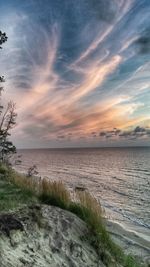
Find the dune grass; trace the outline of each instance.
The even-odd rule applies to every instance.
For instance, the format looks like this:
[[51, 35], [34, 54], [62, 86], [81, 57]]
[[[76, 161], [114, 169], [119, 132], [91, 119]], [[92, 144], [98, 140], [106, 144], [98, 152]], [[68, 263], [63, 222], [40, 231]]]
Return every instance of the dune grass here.
[[61, 181], [55, 182], [57, 181], [51, 181], [44, 178], [44, 179], [41, 180], [40, 184], [39, 193], [39, 197], [40, 201], [46, 204], [48, 204], [60, 207], [60, 208], [67, 209], [69, 206], [71, 202], [71, 197], [69, 192]]
[[0, 166], [0, 172], [1, 176], [0, 183], [0, 210], [10, 209], [19, 205], [26, 204], [31, 204], [36, 202], [43, 203], [56, 206], [69, 211], [75, 214], [84, 221], [85, 221], [88, 226], [92, 234], [88, 237], [89, 241], [96, 249], [101, 259], [106, 266], [118, 266], [118, 265], [126, 267], [140, 267], [140, 265], [135, 261], [133, 257], [129, 255], [127, 256], [123, 253], [122, 249], [113, 242], [110, 236], [105, 227], [104, 212], [100, 204], [89, 192], [85, 191], [78, 191], [74, 192], [74, 201], [69, 192], [61, 181], [51, 181], [47, 179], [39, 179], [34, 177], [30, 177], [30, 178], [20, 174], [9, 168], [8, 169], [4, 166]]

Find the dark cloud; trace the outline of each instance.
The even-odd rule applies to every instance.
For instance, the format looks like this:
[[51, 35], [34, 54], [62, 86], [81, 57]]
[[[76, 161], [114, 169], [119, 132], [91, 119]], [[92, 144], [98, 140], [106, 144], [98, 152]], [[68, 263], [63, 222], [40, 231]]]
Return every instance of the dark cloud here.
[[107, 133], [105, 132], [101, 132], [98, 134], [102, 137], [106, 136]]
[[129, 131], [126, 131], [122, 132], [118, 135], [121, 137], [132, 139], [136, 139], [144, 137], [150, 137], [150, 130], [149, 128], [145, 128], [138, 126], [134, 129]]
[[95, 137], [93, 138], [97, 137], [97, 132], [93, 131], [95, 132], [91, 132], [92, 137]]
[[142, 127], [138, 126], [134, 129], [135, 134], [136, 133], [141, 133], [146, 132], [146, 129]]
[[102, 137], [110, 138], [118, 135], [118, 134], [122, 131], [116, 128], [112, 129], [114, 130], [108, 131], [103, 131], [99, 133], [99, 136]]
[[136, 127], [132, 130], [126, 131], [121, 131], [120, 129], [114, 128], [113, 130], [109, 131], [105, 131], [105, 132], [103, 131], [99, 133], [100, 138], [101, 137], [108, 138], [112, 138], [116, 137], [120, 138], [135, 139], [141, 138], [144, 137], [150, 137], [150, 128], [146, 128], [138, 126]]
[[150, 28], [149, 28], [145, 30], [136, 42], [136, 44], [138, 47], [139, 51], [141, 54], [145, 54], [150, 53]]
[[70, 141], [72, 139], [73, 135], [72, 133], [70, 133], [66, 134], [62, 135], [64, 134], [58, 134], [57, 136], [57, 140], [60, 140], [58, 141], [63, 140], [64, 140], [64, 139], [68, 141]]

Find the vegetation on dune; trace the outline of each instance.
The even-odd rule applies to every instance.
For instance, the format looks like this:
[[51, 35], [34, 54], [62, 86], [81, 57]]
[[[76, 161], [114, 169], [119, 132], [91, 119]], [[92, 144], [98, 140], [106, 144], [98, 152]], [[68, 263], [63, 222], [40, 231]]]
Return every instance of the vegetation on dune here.
[[[21, 187], [21, 183], [19, 183], [19, 179], [18, 179], [16, 174], [16, 179], [14, 181], [13, 178], [14, 174], [12, 170], [12, 173], [11, 170], [5, 166], [1, 164], [0, 165], [0, 212], [7, 211], [18, 208], [19, 207], [22, 205], [28, 204], [37, 203], [38, 200], [37, 199], [31, 191], [25, 188], [25, 185]], [[20, 181], [22, 178], [23, 177], [20, 177]], [[18, 185], [17, 183], [17, 179], [18, 181]], [[11, 177], [11, 179], [8, 178]], [[16, 180], [15, 184], [14, 182]]]
[[64, 209], [69, 209], [70, 204], [71, 202], [71, 198], [70, 194], [67, 190], [64, 185], [61, 181], [56, 182], [56, 181], [53, 182], [46, 179], [42, 179], [40, 183], [39, 196], [40, 201], [46, 204], [54, 205]]
[[[11, 129], [15, 126], [16, 122], [16, 117], [17, 115], [15, 111], [15, 103], [14, 105], [13, 101], [9, 101], [5, 108], [1, 103], [2, 102], [0, 98], [0, 162], [4, 162], [8, 164], [9, 163], [9, 159], [12, 154], [16, 153], [16, 148], [12, 142], [9, 138], [11, 134], [10, 133]], [[0, 31], [0, 49], [2, 49], [2, 45], [7, 41], [8, 37], [7, 37], [5, 32]], [[0, 76], [0, 84], [4, 83], [5, 81], [4, 76]], [[3, 86], [0, 86], [0, 96], [3, 89]]]
[[13, 170], [11, 168], [1, 164], [0, 169], [0, 211], [4, 210], [8, 210], [13, 208], [17, 208], [21, 205], [27, 204], [42, 203], [49, 205], [53, 205], [69, 211], [75, 214], [84, 221], [85, 221], [91, 231], [91, 235], [89, 237], [89, 241], [96, 249], [101, 259], [106, 266], [120, 266], [116, 264], [126, 267], [139, 267], [140, 265], [136, 263], [133, 257], [129, 255], [127, 256], [123, 253], [122, 249], [113, 242], [110, 236], [105, 227], [104, 212], [100, 204], [89, 192], [85, 191], [82, 192], [77, 190], [72, 198], [69, 192], [61, 181], [51, 181], [47, 179], [41, 179], [34, 177], [28, 177], [24, 175], [19, 174]]

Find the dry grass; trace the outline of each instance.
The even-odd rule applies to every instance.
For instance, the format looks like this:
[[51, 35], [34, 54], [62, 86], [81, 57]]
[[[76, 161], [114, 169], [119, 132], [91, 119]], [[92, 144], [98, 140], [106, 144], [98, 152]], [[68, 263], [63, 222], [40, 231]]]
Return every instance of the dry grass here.
[[82, 191], [76, 191], [76, 195], [77, 203], [72, 203], [72, 205], [74, 205], [75, 210], [78, 206], [78, 209], [82, 209], [81, 210], [79, 214], [80, 216], [81, 214], [81, 218], [86, 221], [92, 230], [96, 235], [97, 233], [97, 232], [101, 231], [101, 239], [102, 237], [102, 233], [106, 233], [104, 234], [107, 235], [105, 230], [104, 223], [104, 211], [101, 206], [97, 199], [92, 196], [88, 191], [80, 192]]
[[104, 219], [104, 211], [101, 206], [97, 199], [93, 197], [90, 193], [86, 191], [82, 192], [80, 191], [76, 191], [76, 196], [77, 202], [73, 203], [73, 201], [68, 209], [77, 215], [81, 218], [81, 219], [85, 221], [89, 227], [92, 233], [92, 236], [90, 237], [91, 241], [93, 244], [97, 249], [100, 254], [104, 253], [105, 248], [110, 249], [109, 244], [110, 246], [111, 241], [110, 237], [107, 231], [106, 231]]
[[11, 170], [10, 172], [9, 170], [8, 177], [9, 181], [13, 183], [15, 185], [22, 189], [23, 191], [27, 191], [32, 193], [33, 194], [37, 195], [39, 190], [39, 185], [38, 181], [34, 178], [28, 178], [24, 175], [20, 174], [13, 170]]
[[101, 221], [102, 223], [102, 219], [104, 216], [104, 211], [101, 206], [100, 203], [98, 203], [97, 199], [92, 196], [89, 192], [85, 191], [81, 192], [82, 191], [76, 191], [76, 195], [77, 199], [78, 200], [80, 205], [89, 211], [89, 213], [93, 215], [92, 218], [93, 216], [92, 220], [94, 225], [99, 224]]
[[40, 185], [39, 193], [39, 197], [41, 201], [47, 204], [55, 205], [60, 207], [63, 208], [67, 208], [69, 205], [71, 201], [71, 197], [69, 192], [61, 181], [55, 182], [57, 181], [51, 181], [45, 178], [41, 180]]

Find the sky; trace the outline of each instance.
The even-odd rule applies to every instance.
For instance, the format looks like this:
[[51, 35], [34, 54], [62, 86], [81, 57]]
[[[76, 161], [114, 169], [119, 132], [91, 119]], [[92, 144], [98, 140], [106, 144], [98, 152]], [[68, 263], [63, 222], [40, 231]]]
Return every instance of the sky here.
[[0, 0], [0, 30], [7, 33], [8, 40], [0, 51], [0, 74], [5, 76], [5, 84], [2, 98], [5, 103], [12, 99], [16, 104], [17, 115], [17, 124], [12, 133], [12, 139], [18, 148], [85, 147], [118, 146], [150, 146], [150, 0], [30, 0], [26, 1], [16, 0]]

